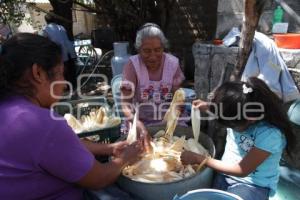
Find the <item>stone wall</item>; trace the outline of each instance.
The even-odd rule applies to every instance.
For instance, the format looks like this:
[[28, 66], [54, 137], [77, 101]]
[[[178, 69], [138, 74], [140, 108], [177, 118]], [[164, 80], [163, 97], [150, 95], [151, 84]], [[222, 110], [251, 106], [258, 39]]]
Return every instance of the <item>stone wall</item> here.
[[292, 75], [294, 79], [297, 84], [299, 91], [300, 89], [300, 49], [296, 50], [288, 49], [280, 49], [280, 52], [284, 60], [289, 68]]
[[204, 44], [200, 42], [196, 42], [193, 46], [193, 53], [195, 60], [195, 76], [194, 81], [195, 81], [194, 85], [197, 96], [202, 99], [206, 99], [209, 93], [218, 85], [221, 78], [222, 71], [226, 68], [227, 64], [235, 65], [238, 51], [237, 47], [228, 48], [223, 46], [217, 46], [209, 44]]
[[[193, 53], [195, 61], [195, 88], [197, 97], [205, 99], [209, 93], [217, 86], [221, 79], [221, 76], [228, 64], [234, 66], [237, 59], [238, 47], [231, 47], [217, 46], [209, 44], [204, 44], [200, 42], [196, 42], [193, 46]], [[284, 49], [279, 49], [283, 59], [289, 68], [291, 73], [297, 84], [298, 88], [300, 88], [300, 50]], [[229, 78], [228, 74], [225, 79]], [[227, 69], [230, 71], [231, 69]]]
[[170, 51], [178, 57], [179, 57], [185, 75], [188, 80], [192, 80], [194, 77], [194, 59], [192, 53], [192, 46], [194, 42], [199, 41], [208, 41], [213, 39], [215, 35], [217, 20], [217, 10], [218, 0], [203, 1], [195, 0], [177, 0], [174, 6], [172, 14], [170, 18], [170, 23], [167, 30], [165, 31], [166, 35], [169, 40], [170, 44]]
[[[236, 26], [240, 27], [242, 23], [244, 8], [244, 0], [219, 0], [218, 4], [217, 17], [217, 23], [216, 38], [223, 38], [228, 32], [232, 27]], [[278, 4], [273, 0], [271, 0], [266, 3], [265, 9], [261, 17], [258, 30], [262, 32], [267, 34], [271, 33], [271, 27], [272, 23], [273, 13]], [[291, 17], [285, 12], [284, 14], [283, 21], [289, 23], [289, 27], [288, 32], [300, 32], [300, 25], [296, 24], [295, 20]], [[284, 0], [299, 16], [300, 14], [300, 0]]]

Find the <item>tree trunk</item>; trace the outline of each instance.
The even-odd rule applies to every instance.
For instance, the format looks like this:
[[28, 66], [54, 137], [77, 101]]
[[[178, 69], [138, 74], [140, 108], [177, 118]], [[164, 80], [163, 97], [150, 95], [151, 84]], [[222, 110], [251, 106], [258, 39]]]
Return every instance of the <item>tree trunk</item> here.
[[243, 23], [242, 29], [241, 38], [239, 46], [239, 53], [238, 57], [239, 59], [236, 65], [233, 79], [238, 81], [241, 77], [250, 54], [252, 46], [254, 35], [261, 15], [265, 4], [268, 0], [246, 0], [245, 3], [245, 19]]
[[59, 24], [63, 26], [66, 29], [69, 39], [73, 41], [74, 40], [73, 33], [73, 20], [72, 12], [73, 0], [59, 0], [61, 1], [55, 0], [49, 0], [51, 5], [52, 5], [54, 14], [55, 14], [65, 19], [63, 20], [62, 21], [59, 17]]

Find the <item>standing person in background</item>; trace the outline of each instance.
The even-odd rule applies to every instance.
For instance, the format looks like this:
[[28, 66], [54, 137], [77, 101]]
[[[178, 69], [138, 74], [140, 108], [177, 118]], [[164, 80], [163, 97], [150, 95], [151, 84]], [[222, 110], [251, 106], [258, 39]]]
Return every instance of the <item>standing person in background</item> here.
[[65, 69], [65, 76], [66, 80], [70, 82], [75, 90], [76, 86], [76, 68], [75, 61], [77, 57], [76, 54], [73, 42], [68, 39], [67, 33], [64, 27], [60, 25], [59, 25], [57, 20], [53, 15], [49, 14], [45, 15], [45, 20], [47, 24], [43, 29], [42, 31], [42, 35], [49, 38], [51, 40], [62, 47], [62, 55], [64, 63]]
[[225, 83], [218, 88], [213, 95], [211, 104], [200, 100], [194, 101], [194, 106], [203, 111], [209, 110], [216, 116], [219, 123], [227, 127], [227, 134], [225, 150], [221, 161], [188, 151], [182, 152], [181, 159], [184, 164], [192, 164], [205, 162], [207, 166], [219, 172], [214, 182], [214, 188], [227, 191], [235, 194], [246, 200], [266, 200], [275, 194], [280, 173], [279, 168], [279, 162], [285, 147], [289, 154], [294, 145], [294, 140], [293, 135], [287, 115], [283, 110], [281, 101], [268, 87], [263, 81], [254, 77], [250, 77], [247, 82], [231, 82]]

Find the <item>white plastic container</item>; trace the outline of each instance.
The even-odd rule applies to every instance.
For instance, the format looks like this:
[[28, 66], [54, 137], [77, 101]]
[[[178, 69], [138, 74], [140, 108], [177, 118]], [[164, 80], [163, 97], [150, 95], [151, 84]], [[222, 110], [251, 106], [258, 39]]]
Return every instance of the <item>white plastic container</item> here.
[[112, 59], [111, 58], [111, 62], [113, 77], [119, 74], [123, 74], [122, 73], [124, 66], [128, 61], [130, 56], [128, 53], [128, 49], [129, 43], [127, 42], [116, 42], [113, 44], [114, 48], [114, 55]]

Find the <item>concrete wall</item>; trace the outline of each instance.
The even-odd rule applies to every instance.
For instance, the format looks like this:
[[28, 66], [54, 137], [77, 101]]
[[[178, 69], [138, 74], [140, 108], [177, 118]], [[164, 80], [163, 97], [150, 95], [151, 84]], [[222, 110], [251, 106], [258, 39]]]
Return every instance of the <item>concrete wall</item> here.
[[187, 79], [192, 80], [194, 77], [194, 59], [192, 53], [192, 46], [195, 41], [208, 41], [213, 39], [215, 34], [217, 20], [216, 16], [218, 0], [201, 1], [199, 0], [177, 0], [174, 6], [174, 10], [172, 13], [168, 30], [165, 31], [166, 35], [170, 42], [170, 51], [174, 54], [179, 57], [183, 70]]
[[[195, 60], [195, 90], [198, 98], [206, 99], [208, 94], [217, 86], [220, 80], [222, 72], [224, 71], [224, 69], [228, 64], [235, 65], [237, 60], [238, 47], [232, 47], [228, 48], [223, 46], [217, 46], [209, 44], [204, 44], [200, 42], [196, 42], [193, 46], [193, 53]], [[291, 73], [297, 84], [298, 88], [300, 88], [300, 50], [283, 49], [279, 49], [283, 59], [289, 68]], [[226, 76], [227, 80], [230, 76]]]
[[[73, 21], [73, 34], [76, 35], [82, 33], [86, 35], [91, 35], [91, 31], [95, 28], [96, 24], [95, 15], [94, 15], [90, 13], [81, 11], [81, 7], [77, 6], [76, 5], [75, 9], [79, 9], [74, 12]], [[28, 8], [26, 13], [25, 12], [26, 17], [31, 19], [32, 23], [28, 23], [25, 19], [22, 23], [17, 29], [18, 32], [39, 32], [46, 24], [44, 18], [46, 14], [47, 13], [41, 12], [39, 12], [34, 9], [30, 8]], [[46, 11], [48, 11], [52, 10], [52, 7], [50, 3], [37, 3], [36, 6]]]
[[[233, 26], [241, 26], [243, 17], [244, 4], [244, 0], [212, 0], [208, 1], [190, 0], [178, 0], [174, 8], [174, 13], [171, 17], [170, 25], [166, 33], [171, 45], [171, 52], [180, 58], [181, 63], [187, 79], [194, 79], [194, 74], [195, 68], [194, 59], [192, 53], [192, 46], [194, 42], [200, 41], [204, 41], [208, 42], [215, 38], [223, 38]], [[266, 6], [260, 22], [259, 31], [266, 33], [271, 33], [271, 26], [273, 15], [273, 11], [277, 5], [273, 0], [270, 0]], [[300, 28], [285, 12], [284, 17], [284, 21], [289, 22], [289, 31], [292, 32], [300, 31]], [[290, 6], [300, 15], [300, 0], [285, 0], [288, 4]]]
[[[87, 35], [91, 35], [91, 31], [96, 28], [96, 15], [93, 15], [92, 13], [80, 11], [81, 10], [77, 10], [75, 13], [75, 16], [73, 16], [73, 33], [74, 35], [82, 33]], [[78, 9], [82, 9], [81, 7], [77, 6], [75, 7]]]
[[[217, 17], [218, 21], [217, 23], [216, 38], [223, 38], [233, 26], [241, 26], [243, 17], [244, 7], [244, 0], [219, 0], [218, 4]], [[265, 9], [263, 13], [260, 21], [258, 30], [265, 33], [271, 33], [271, 27], [272, 23], [273, 13], [278, 4], [273, 0], [267, 2]], [[284, 13], [284, 17], [283, 21], [289, 23], [289, 27], [288, 32], [300, 32], [300, 26], [286, 13]], [[284, 0], [299, 16], [300, 14], [300, 0]]]
[[216, 46], [209, 44], [204, 44], [200, 42], [196, 42], [193, 46], [193, 53], [195, 60], [195, 76], [194, 81], [195, 81], [194, 85], [197, 97], [202, 99], [206, 99], [208, 95], [218, 84], [220, 80], [222, 72], [228, 64], [235, 65], [236, 60], [238, 51], [238, 47], [228, 48], [221, 46]]

